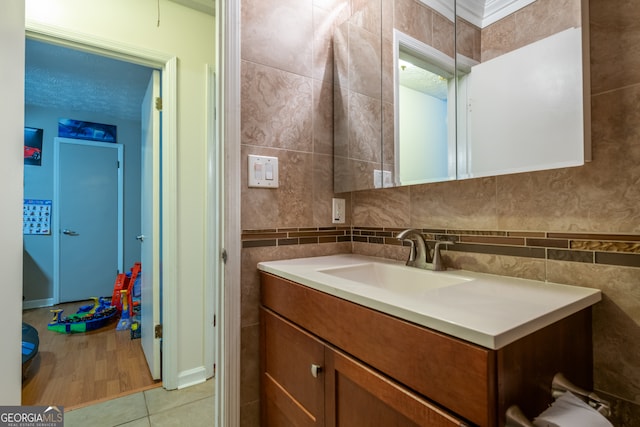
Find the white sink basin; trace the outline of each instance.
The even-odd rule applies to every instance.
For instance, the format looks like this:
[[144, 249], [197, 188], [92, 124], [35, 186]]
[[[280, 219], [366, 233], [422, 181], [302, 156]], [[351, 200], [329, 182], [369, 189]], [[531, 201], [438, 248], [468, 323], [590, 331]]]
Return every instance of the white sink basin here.
[[347, 266], [318, 269], [318, 272], [360, 283], [366, 285], [384, 289], [410, 296], [421, 295], [431, 290], [466, 282], [473, 279], [447, 273], [430, 271], [406, 266], [372, 262]]

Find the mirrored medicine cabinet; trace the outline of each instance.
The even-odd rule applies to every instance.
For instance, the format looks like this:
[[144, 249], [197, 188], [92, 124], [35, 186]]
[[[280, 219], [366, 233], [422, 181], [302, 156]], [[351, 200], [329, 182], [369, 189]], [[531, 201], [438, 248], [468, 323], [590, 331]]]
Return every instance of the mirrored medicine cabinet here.
[[590, 88], [588, 62], [587, 0], [497, 0], [489, 1], [479, 0], [395, 0], [362, 2], [361, 9], [353, 10], [351, 18], [335, 29], [334, 37], [334, 192], [342, 192], [420, 184], [583, 165], [590, 157]]

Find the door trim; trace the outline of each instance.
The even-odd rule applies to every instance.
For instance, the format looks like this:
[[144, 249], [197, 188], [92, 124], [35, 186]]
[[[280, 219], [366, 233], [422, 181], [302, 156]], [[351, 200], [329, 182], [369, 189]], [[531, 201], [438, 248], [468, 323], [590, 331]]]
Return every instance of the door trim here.
[[124, 226], [123, 221], [124, 206], [123, 199], [123, 172], [124, 168], [123, 145], [119, 143], [107, 143], [67, 138], [55, 137], [54, 142], [53, 187], [53, 224], [52, 228], [53, 246], [53, 300], [54, 304], [60, 303], [60, 190], [60, 145], [64, 144], [81, 145], [89, 147], [99, 147], [117, 150], [117, 156], [120, 165], [117, 172], [118, 199], [117, 214], [118, 243], [117, 244], [117, 266], [119, 274], [123, 272], [123, 260], [124, 256], [123, 243]]
[[223, 279], [220, 258], [222, 241], [216, 232], [221, 222], [220, 199], [221, 189], [219, 176], [221, 168], [220, 155], [220, 148], [217, 143], [216, 96], [216, 74], [214, 68], [206, 63], [205, 70], [206, 104], [205, 108], [206, 126], [206, 161], [207, 187], [205, 195], [205, 236], [207, 236], [205, 246], [205, 282], [210, 285], [205, 286], [204, 300], [211, 303], [205, 303], [205, 327], [204, 331], [205, 365], [206, 377], [209, 378], [215, 375], [214, 365], [216, 364], [216, 348], [219, 344], [218, 329], [215, 325], [218, 302], [218, 291]]
[[241, 207], [241, 181], [240, 170], [241, 158], [240, 103], [241, 81], [240, 64], [241, 60], [240, 45], [241, 2], [216, 0], [216, 27], [217, 31], [216, 48], [220, 83], [218, 103], [219, 133], [221, 151], [220, 186], [224, 189], [221, 195], [222, 227], [223, 234], [221, 238], [227, 254], [227, 261], [223, 268], [223, 283], [217, 293], [218, 299], [220, 331], [218, 335], [217, 357], [219, 364], [215, 387], [221, 393], [216, 393], [214, 412], [215, 416], [214, 425], [218, 427], [236, 427], [241, 425], [240, 403], [241, 389], [241, 248], [241, 219], [239, 214]]
[[177, 56], [125, 44], [44, 24], [26, 19], [25, 34], [29, 38], [106, 56], [162, 70], [163, 110], [163, 118], [161, 127], [163, 160], [161, 168], [163, 201], [161, 206], [162, 216], [161, 232], [162, 236], [162, 302], [161, 315], [163, 326], [162, 359], [163, 388], [175, 390], [178, 386], [177, 293], [178, 272], [177, 259], [178, 236], [177, 231], [177, 65]]

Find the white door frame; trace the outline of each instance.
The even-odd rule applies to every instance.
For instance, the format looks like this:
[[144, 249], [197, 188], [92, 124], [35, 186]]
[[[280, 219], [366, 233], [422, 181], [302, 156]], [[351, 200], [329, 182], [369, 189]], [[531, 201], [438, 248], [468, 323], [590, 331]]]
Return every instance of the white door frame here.
[[118, 216], [117, 221], [118, 236], [117, 247], [117, 267], [119, 272], [123, 273], [123, 260], [124, 256], [123, 245], [123, 174], [124, 165], [123, 152], [123, 145], [115, 143], [107, 143], [66, 138], [54, 137], [54, 144], [53, 185], [53, 222], [51, 230], [53, 235], [53, 304], [60, 303], [60, 202], [60, 144], [71, 144], [112, 149], [116, 149], [120, 167], [117, 172], [118, 200], [117, 212]]
[[220, 327], [216, 352], [219, 365], [214, 389], [222, 392], [215, 394], [214, 422], [216, 427], [240, 427], [240, 401], [241, 317], [241, 221], [239, 213], [241, 208], [241, 181], [240, 172], [241, 158], [240, 143], [241, 139], [240, 124], [240, 86], [241, 82], [240, 61], [240, 24], [241, 20], [240, 1], [216, 0], [216, 50], [218, 69], [219, 93], [217, 106], [219, 146], [221, 150], [220, 159], [219, 185], [224, 189], [220, 199], [220, 209], [222, 213], [223, 234], [220, 238], [227, 255], [227, 260], [221, 275], [223, 282], [217, 292], [218, 316]]
[[[84, 34], [27, 20], [25, 25], [27, 38], [31, 38], [146, 66], [162, 69], [163, 107], [162, 134], [162, 146], [163, 160], [161, 168], [162, 178], [162, 245], [163, 249], [162, 264], [162, 311], [163, 333], [162, 356], [163, 388], [174, 389], [178, 387], [177, 306], [177, 284], [178, 280], [177, 261], [178, 236], [177, 231], [177, 59], [174, 55], [150, 50]], [[205, 324], [205, 332], [209, 330]]]

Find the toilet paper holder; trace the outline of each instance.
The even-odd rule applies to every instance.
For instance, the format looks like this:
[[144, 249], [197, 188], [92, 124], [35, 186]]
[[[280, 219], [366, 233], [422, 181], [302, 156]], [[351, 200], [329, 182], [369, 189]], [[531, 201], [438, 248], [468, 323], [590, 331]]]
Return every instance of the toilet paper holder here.
[[[593, 392], [585, 390], [577, 386], [570, 381], [561, 373], [558, 373], [553, 377], [551, 391], [552, 397], [556, 399], [564, 393], [569, 391], [578, 397], [605, 417], [611, 416], [611, 407], [609, 402], [601, 398]], [[523, 414], [517, 405], [511, 405], [506, 412], [506, 427], [535, 427], [533, 423]]]

